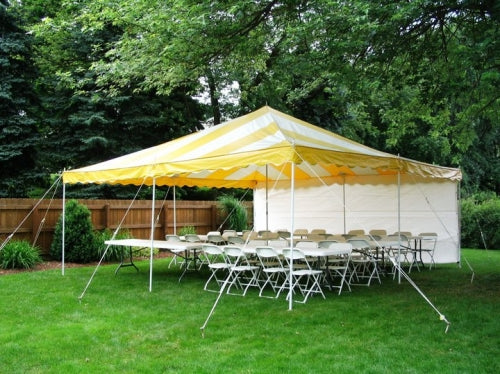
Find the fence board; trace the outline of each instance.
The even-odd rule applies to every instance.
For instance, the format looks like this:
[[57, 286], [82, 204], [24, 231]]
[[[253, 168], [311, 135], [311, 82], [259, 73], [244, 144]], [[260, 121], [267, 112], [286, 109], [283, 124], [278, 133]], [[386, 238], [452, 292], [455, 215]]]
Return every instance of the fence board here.
[[[19, 240], [24, 239], [39, 247], [43, 255], [48, 255], [56, 224], [62, 212], [62, 199], [47, 200], [25, 199], [0, 199], [0, 242], [4, 242], [11, 234], [13, 239]], [[77, 200], [90, 210], [92, 223], [96, 230], [108, 229], [113, 231], [118, 227], [129, 230], [132, 235], [137, 238], [150, 238], [152, 200], [137, 200], [133, 202], [129, 200]], [[162, 239], [167, 234], [171, 234], [187, 226], [193, 226], [198, 234], [204, 234], [209, 231], [218, 229], [223, 221], [217, 208], [217, 201], [176, 201], [176, 213], [174, 226], [174, 205], [172, 201], [165, 202], [155, 201], [155, 226], [154, 235], [155, 239]], [[253, 205], [246, 202], [249, 220], [253, 220]], [[250, 227], [253, 222], [249, 222]]]

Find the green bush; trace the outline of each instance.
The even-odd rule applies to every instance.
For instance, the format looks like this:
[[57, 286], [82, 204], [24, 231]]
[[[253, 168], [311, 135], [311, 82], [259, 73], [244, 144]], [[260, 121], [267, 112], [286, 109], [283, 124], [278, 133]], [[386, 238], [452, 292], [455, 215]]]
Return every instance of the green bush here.
[[495, 195], [482, 193], [461, 200], [461, 241], [462, 247], [473, 248], [500, 249], [500, 217], [500, 199]]
[[37, 264], [42, 262], [38, 248], [34, 247], [28, 242], [24, 240], [12, 240], [6, 244], [4, 248], [0, 252], [0, 267], [4, 269], [28, 269], [33, 268]]
[[178, 235], [183, 236], [187, 234], [196, 234], [196, 230], [194, 226], [184, 226], [179, 230]]
[[[94, 230], [91, 222], [90, 211], [87, 207], [75, 200], [69, 200], [66, 205], [65, 238], [65, 261], [79, 263], [87, 263], [98, 259], [98, 250], [99, 240], [98, 236], [94, 234]], [[62, 260], [62, 224], [63, 216], [61, 215], [57, 223], [54, 234], [54, 238], [50, 250], [51, 257], [57, 260]]]
[[[111, 239], [113, 235], [113, 231], [106, 229], [101, 232], [95, 232], [97, 246], [98, 250], [98, 255], [100, 259], [102, 257], [107, 246], [104, 241]], [[108, 249], [104, 258], [105, 261], [116, 261], [121, 259], [121, 255], [124, 248], [123, 246], [115, 246], [111, 245]], [[114, 239], [128, 239], [133, 237], [128, 230], [124, 229], [118, 231]]]
[[247, 211], [244, 205], [236, 198], [232, 196], [228, 195], [223, 195], [218, 198], [219, 208], [227, 217], [226, 225], [228, 229], [239, 231], [247, 230]]

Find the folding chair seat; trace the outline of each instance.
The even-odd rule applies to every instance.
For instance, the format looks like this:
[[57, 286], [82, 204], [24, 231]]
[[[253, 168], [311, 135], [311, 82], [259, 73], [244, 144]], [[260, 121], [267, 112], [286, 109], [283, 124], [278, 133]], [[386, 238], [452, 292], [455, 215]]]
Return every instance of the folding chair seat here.
[[[300, 249], [294, 248], [284, 248], [282, 251], [284, 257], [288, 268], [291, 266], [292, 270], [288, 272], [290, 277], [289, 282], [285, 282], [278, 293], [279, 294], [286, 287], [287, 283], [291, 282], [292, 293], [297, 288], [303, 296], [303, 300], [295, 300], [296, 302], [305, 303], [309, 297], [314, 294], [321, 294], [324, 299], [325, 297], [320, 284], [320, 279], [323, 273], [322, 270], [313, 269], [310, 265], [305, 254]], [[297, 268], [295, 264], [299, 263], [304, 267]], [[291, 296], [288, 293], [287, 298]]]
[[[222, 285], [229, 273], [229, 270], [231, 266], [227, 261], [223, 250], [219, 247], [215, 245], [211, 244], [206, 244], [202, 246], [202, 252], [207, 264], [211, 274], [204, 286], [204, 290], [212, 292], [219, 292]], [[215, 281], [218, 286], [218, 289], [214, 289], [208, 288], [212, 281]]]
[[[351, 262], [353, 266], [353, 270], [350, 283], [352, 285], [363, 285], [370, 286], [372, 279], [377, 279], [381, 283], [379, 272], [379, 265], [375, 257], [375, 253], [373, 251], [369, 242], [363, 239], [349, 239], [348, 241], [352, 246], [353, 253], [351, 255]], [[367, 279], [366, 283], [360, 283], [360, 279]], [[353, 277], [359, 282], [356, 283], [351, 282]]]
[[345, 284], [351, 292], [349, 279], [350, 279], [351, 264], [352, 244], [350, 243], [339, 243], [335, 242], [330, 244], [331, 245], [327, 248], [336, 250], [336, 252], [328, 257], [324, 266], [326, 274], [327, 285], [331, 290], [335, 288], [339, 290], [337, 295], [340, 295]]
[[256, 254], [259, 260], [261, 267], [260, 273], [264, 279], [264, 283], [260, 287], [259, 297], [270, 297], [262, 295], [267, 285], [270, 285], [275, 294], [274, 298], [277, 297], [279, 291], [287, 279], [287, 270], [284, 266], [277, 251], [273, 248], [269, 246], [256, 247]]
[[[228, 283], [227, 294], [245, 296], [250, 286], [259, 287], [258, 277], [260, 266], [250, 264], [247, 257], [242, 249], [237, 246], [225, 246], [223, 249], [227, 261], [230, 265], [230, 270], [227, 281]], [[243, 290], [241, 294], [231, 293], [230, 291], [233, 286], [237, 286]]]

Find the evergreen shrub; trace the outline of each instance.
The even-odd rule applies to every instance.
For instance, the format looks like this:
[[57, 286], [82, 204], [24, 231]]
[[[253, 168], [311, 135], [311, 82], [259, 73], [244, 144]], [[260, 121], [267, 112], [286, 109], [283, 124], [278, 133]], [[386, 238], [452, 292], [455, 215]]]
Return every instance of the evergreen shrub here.
[[[87, 263], [98, 259], [98, 255], [99, 237], [95, 235], [92, 223], [90, 210], [84, 205], [75, 200], [69, 200], [66, 205], [65, 240], [65, 261], [79, 263]], [[57, 260], [62, 260], [62, 224], [63, 216], [61, 215], [56, 225], [53, 241], [51, 245], [50, 252], [51, 257]]]

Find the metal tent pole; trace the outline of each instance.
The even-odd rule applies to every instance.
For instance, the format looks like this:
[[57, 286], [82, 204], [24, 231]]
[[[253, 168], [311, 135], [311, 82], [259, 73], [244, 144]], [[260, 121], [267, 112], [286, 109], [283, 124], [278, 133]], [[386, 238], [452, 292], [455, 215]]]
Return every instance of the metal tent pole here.
[[66, 219], [65, 210], [66, 212], [65, 205], [65, 194], [66, 192], [65, 185], [63, 182], [63, 190], [62, 197], [63, 195], [62, 202], [63, 203], [62, 210], [62, 217], [63, 215], [62, 224], [62, 263], [61, 267], [62, 275], [65, 275], [65, 217]]
[[152, 284], [153, 264], [154, 234], [155, 222], [154, 218], [155, 208], [155, 199], [156, 181], [154, 177], [153, 179], [152, 201], [151, 216], [151, 230], [150, 237], [151, 241], [150, 252], [150, 264], [149, 285], [149, 290], [151, 293], [152, 289]]
[[293, 310], [293, 282], [292, 278], [293, 266], [293, 257], [294, 239], [293, 235], [294, 229], [294, 198], [295, 176], [295, 164], [293, 161], [291, 164], [291, 190], [290, 213], [291, 220], [290, 225], [290, 248], [292, 249], [289, 270], [290, 271], [289, 278], [289, 310]]

